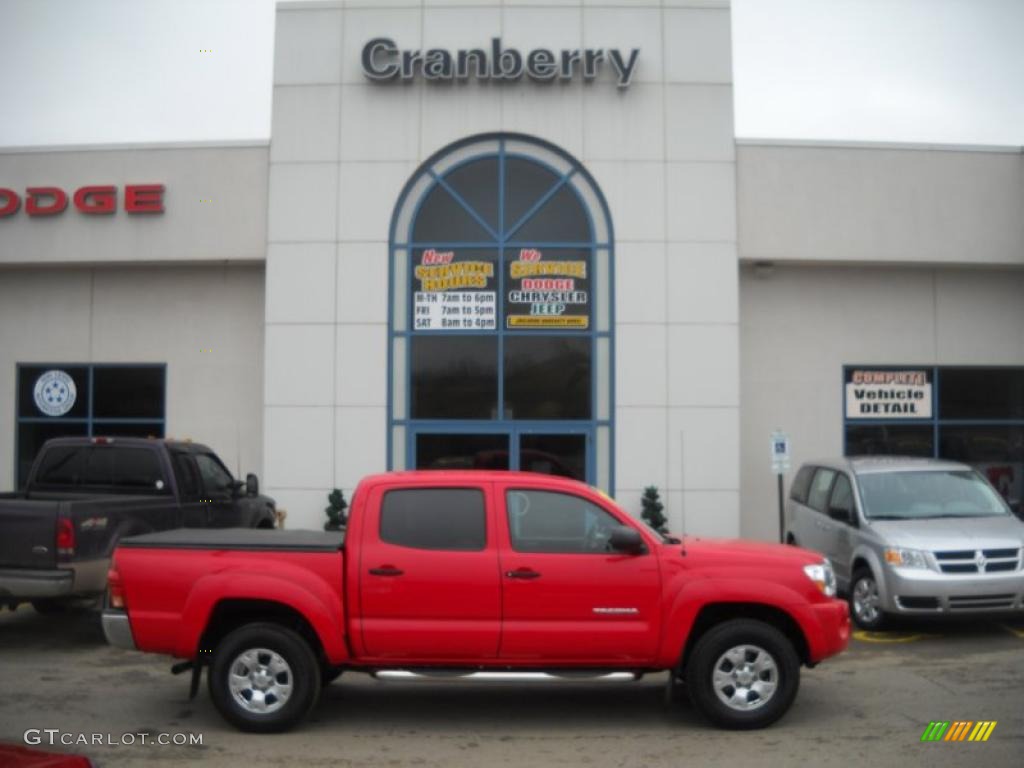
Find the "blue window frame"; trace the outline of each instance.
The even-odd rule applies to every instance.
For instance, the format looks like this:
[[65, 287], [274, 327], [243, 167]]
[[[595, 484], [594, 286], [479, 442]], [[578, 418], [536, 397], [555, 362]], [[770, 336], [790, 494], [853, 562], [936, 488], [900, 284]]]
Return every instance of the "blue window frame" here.
[[[614, 492], [614, 312], [613, 233], [607, 205], [596, 183], [578, 161], [549, 143], [516, 134], [487, 134], [460, 141], [429, 158], [408, 181], [396, 205], [390, 231], [389, 321], [388, 468], [414, 468], [429, 443], [435, 449], [447, 439], [475, 445], [477, 465], [570, 474]], [[454, 302], [464, 319], [442, 319], [440, 302]], [[426, 370], [448, 355], [459, 359], [448, 370]], [[435, 466], [468, 466], [449, 456]], [[440, 275], [431, 285], [425, 275]]]
[[[127, 363], [105, 364], [83, 363], [17, 363], [17, 388], [15, 446], [15, 475], [17, 487], [23, 488], [33, 461], [44, 440], [64, 436], [164, 436], [166, 420], [166, 363]], [[39, 404], [35, 390], [39, 389], [46, 407], [45, 384], [55, 382], [55, 399], [45, 411]]]

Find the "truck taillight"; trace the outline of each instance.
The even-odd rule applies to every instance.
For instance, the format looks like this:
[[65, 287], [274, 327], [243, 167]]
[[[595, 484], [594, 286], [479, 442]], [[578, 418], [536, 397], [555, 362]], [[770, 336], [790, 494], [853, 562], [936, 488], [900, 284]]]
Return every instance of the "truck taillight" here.
[[108, 583], [109, 607], [124, 610], [125, 606], [122, 581], [115, 564], [108, 572]]
[[76, 542], [75, 532], [73, 522], [67, 518], [59, 518], [57, 521], [56, 536], [56, 548], [58, 556], [63, 556], [68, 557], [73, 556], [75, 552]]

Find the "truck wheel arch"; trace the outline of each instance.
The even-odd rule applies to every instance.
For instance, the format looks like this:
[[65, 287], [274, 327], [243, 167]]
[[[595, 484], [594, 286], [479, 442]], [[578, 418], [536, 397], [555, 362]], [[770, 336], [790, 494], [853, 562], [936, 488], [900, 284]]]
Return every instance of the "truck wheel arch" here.
[[679, 658], [677, 670], [684, 669], [690, 654], [701, 637], [710, 629], [726, 621], [734, 619], [751, 619], [763, 622], [777, 629], [790, 640], [801, 662], [807, 664], [810, 659], [810, 651], [805, 635], [797, 621], [783, 609], [774, 606], [760, 603], [727, 602], [729, 603], [708, 603], [701, 607], [687, 635], [686, 641]]
[[257, 623], [271, 623], [281, 625], [294, 631], [308, 643], [321, 665], [329, 664], [324, 647], [318, 634], [312, 625], [300, 611], [288, 605], [276, 601], [251, 598], [225, 598], [214, 605], [199, 641], [197, 660], [204, 663], [210, 659], [217, 644], [227, 635], [243, 625]]
[[[193, 586], [181, 614], [181, 629], [175, 642], [173, 655], [191, 659], [204, 657], [212, 648], [202, 645], [218, 608], [223, 604], [231, 607], [227, 615], [235, 616], [268, 607], [271, 615], [281, 618], [287, 625], [298, 617], [316, 638], [317, 645], [329, 663], [336, 665], [346, 662], [348, 654], [344, 636], [346, 627], [340, 598], [312, 573], [296, 568], [285, 568], [279, 579], [248, 571], [228, 571], [201, 577]], [[267, 614], [259, 613], [252, 621], [267, 621]], [[219, 617], [218, 626], [225, 620]]]

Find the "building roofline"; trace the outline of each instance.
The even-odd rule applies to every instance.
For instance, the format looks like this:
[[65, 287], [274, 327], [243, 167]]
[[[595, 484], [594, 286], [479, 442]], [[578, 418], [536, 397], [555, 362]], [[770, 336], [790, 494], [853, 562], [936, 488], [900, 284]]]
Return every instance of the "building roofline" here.
[[862, 141], [763, 138], [736, 137], [735, 142], [739, 146], [827, 148], [889, 150], [938, 151], [957, 152], [980, 152], [987, 153], [1020, 154], [1024, 153], [1024, 146], [969, 144], [955, 144], [904, 142]]
[[0, 155], [14, 154], [75, 152], [88, 151], [115, 151], [138, 150], [150, 151], [165, 150], [220, 148], [269, 148], [270, 139], [240, 139], [232, 140], [149, 142], [105, 143], [83, 144], [12, 146], [0, 147]]

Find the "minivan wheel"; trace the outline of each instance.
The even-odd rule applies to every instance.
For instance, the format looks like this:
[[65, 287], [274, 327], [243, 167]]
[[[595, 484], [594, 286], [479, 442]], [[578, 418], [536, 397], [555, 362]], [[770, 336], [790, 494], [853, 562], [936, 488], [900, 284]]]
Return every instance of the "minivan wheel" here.
[[313, 651], [305, 640], [290, 629], [271, 623], [253, 623], [242, 626], [226, 636], [215, 648], [208, 678], [209, 690], [216, 708], [227, 721], [244, 731], [269, 733], [283, 731], [292, 727], [308, 713], [318, 699], [321, 686], [321, 671]]
[[775, 627], [760, 621], [744, 619], [725, 621], [709, 630], [699, 639], [686, 664], [685, 677], [687, 689], [696, 708], [715, 725], [731, 729], [752, 729], [764, 727], [778, 720], [792, 705], [799, 686], [800, 662], [792, 642]]
[[881, 599], [877, 582], [871, 570], [865, 569], [860, 569], [855, 572], [849, 596], [850, 614], [854, 622], [859, 628], [867, 630], [878, 630], [884, 625], [886, 617], [881, 607]]

